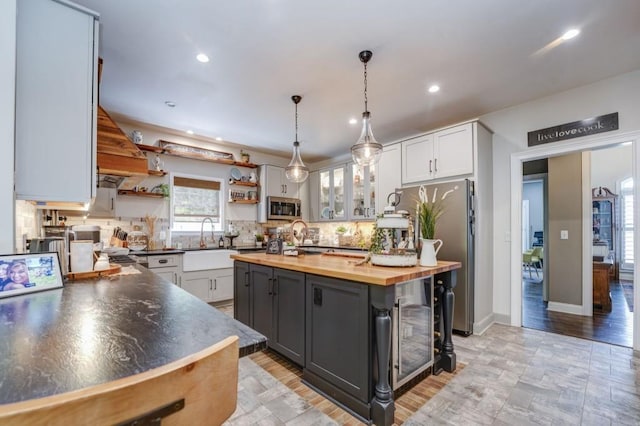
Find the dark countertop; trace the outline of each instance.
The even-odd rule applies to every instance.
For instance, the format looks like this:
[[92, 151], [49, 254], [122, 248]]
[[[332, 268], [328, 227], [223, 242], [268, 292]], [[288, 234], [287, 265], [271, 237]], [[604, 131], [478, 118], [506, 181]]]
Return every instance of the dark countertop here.
[[115, 380], [161, 366], [201, 350], [232, 335], [239, 336], [240, 357], [265, 348], [267, 338], [142, 267], [135, 266], [142, 274], [108, 278], [83, 280], [66, 283], [63, 288], [0, 299], [0, 404], [15, 402], [57, 394]]
[[264, 251], [267, 248], [258, 248], [254, 246], [249, 246], [247, 247], [228, 247], [220, 248], [216, 247], [206, 248], [192, 248], [174, 249], [152, 250], [150, 251], [146, 250], [130, 251], [129, 255], [143, 256], [160, 255], [183, 254], [189, 251], [214, 250], [236, 250], [242, 252]]

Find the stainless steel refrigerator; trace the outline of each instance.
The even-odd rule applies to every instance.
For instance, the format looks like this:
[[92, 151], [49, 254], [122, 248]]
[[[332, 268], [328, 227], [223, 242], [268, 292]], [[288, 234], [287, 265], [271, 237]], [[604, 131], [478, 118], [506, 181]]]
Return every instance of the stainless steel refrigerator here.
[[[474, 181], [467, 180], [425, 185], [431, 200], [434, 190], [438, 189], [437, 195], [438, 199], [447, 191], [459, 187], [447, 196], [444, 202], [445, 208], [444, 212], [437, 222], [435, 238], [443, 240], [443, 244], [437, 255], [438, 259], [462, 262], [462, 266], [457, 272], [457, 282], [454, 292], [455, 297], [453, 319], [453, 328], [456, 333], [466, 335], [472, 335], [474, 316], [474, 191]], [[408, 210], [414, 220], [415, 228], [415, 242], [419, 241], [420, 231], [415, 220], [419, 186], [412, 187], [398, 188], [397, 191], [402, 191], [400, 202], [396, 209]]]

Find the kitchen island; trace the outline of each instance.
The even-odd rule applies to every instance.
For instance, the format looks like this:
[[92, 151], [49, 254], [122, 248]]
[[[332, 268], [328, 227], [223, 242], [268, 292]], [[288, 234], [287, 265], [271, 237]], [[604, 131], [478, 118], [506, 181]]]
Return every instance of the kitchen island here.
[[238, 335], [239, 339], [240, 357], [266, 348], [265, 337], [140, 266], [133, 266], [140, 274], [117, 276], [68, 282], [61, 288], [0, 299], [0, 405], [64, 393], [108, 382], [140, 373], [165, 365], [202, 350], [230, 336]]
[[[401, 383], [396, 378], [404, 363], [411, 362], [414, 355], [422, 359], [423, 365], [411, 378], [419, 379], [429, 366], [434, 372], [455, 370], [456, 358], [451, 338], [453, 299], [453, 292], [460, 263], [441, 261], [434, 267], [387, 267], [357, 264], [358, 258], [325, 255], [286, 256], [255, 253], [231, 255], [234, 260], [234, 312], [236, 319], [254, 328], [269, 339], [268, 346], [302, 367], [304, 382], [340, 404], [356, 416], [379, 425], [393, 424], [395, 408], [393, 394]], [[414, 298], [420, 292], [423, 301], [409, 308], [424, 308], [413, 323], [401, 322], [400, 318], [411, 314], [402, 305], [403, 299]], [[412, 348], [411, 335], [424, 335], [426, 343]]]

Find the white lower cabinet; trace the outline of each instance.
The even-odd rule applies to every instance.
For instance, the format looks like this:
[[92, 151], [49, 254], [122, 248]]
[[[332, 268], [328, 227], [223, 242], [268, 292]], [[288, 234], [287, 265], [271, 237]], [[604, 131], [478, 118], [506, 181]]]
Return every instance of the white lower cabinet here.
[[180, 287], [206, 302], [214, 302], [233, 299], [233, 267], [226, 269], [221, 269], [186, 272], [182, 272]]
[[147, 257], [148, 269], [159, 276], [175, 284], [179, 284], [182, 267], [182, 254], [173, 254], [171, 255], [152, 255]]

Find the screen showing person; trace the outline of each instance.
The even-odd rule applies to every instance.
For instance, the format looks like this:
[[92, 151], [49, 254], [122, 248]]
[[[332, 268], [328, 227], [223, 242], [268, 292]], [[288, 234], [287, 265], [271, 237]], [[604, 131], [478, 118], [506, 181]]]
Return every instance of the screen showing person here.
[[25, 288], [35, 286], [35, 284], [30, 282], [28, 270], [26, 262], [22, 260], [16, 260], [9, 265], [8, 270], [8, 278], [7, 282], [3, 286], [2, 291], [6, 291]]
[[12, 255], [0, 255], [0, 297], [6, 297], [36, 291], [63, 287], [63, 277], [61, 272], [57, 253], [52, 252], [50, 253], [22, 254]]

